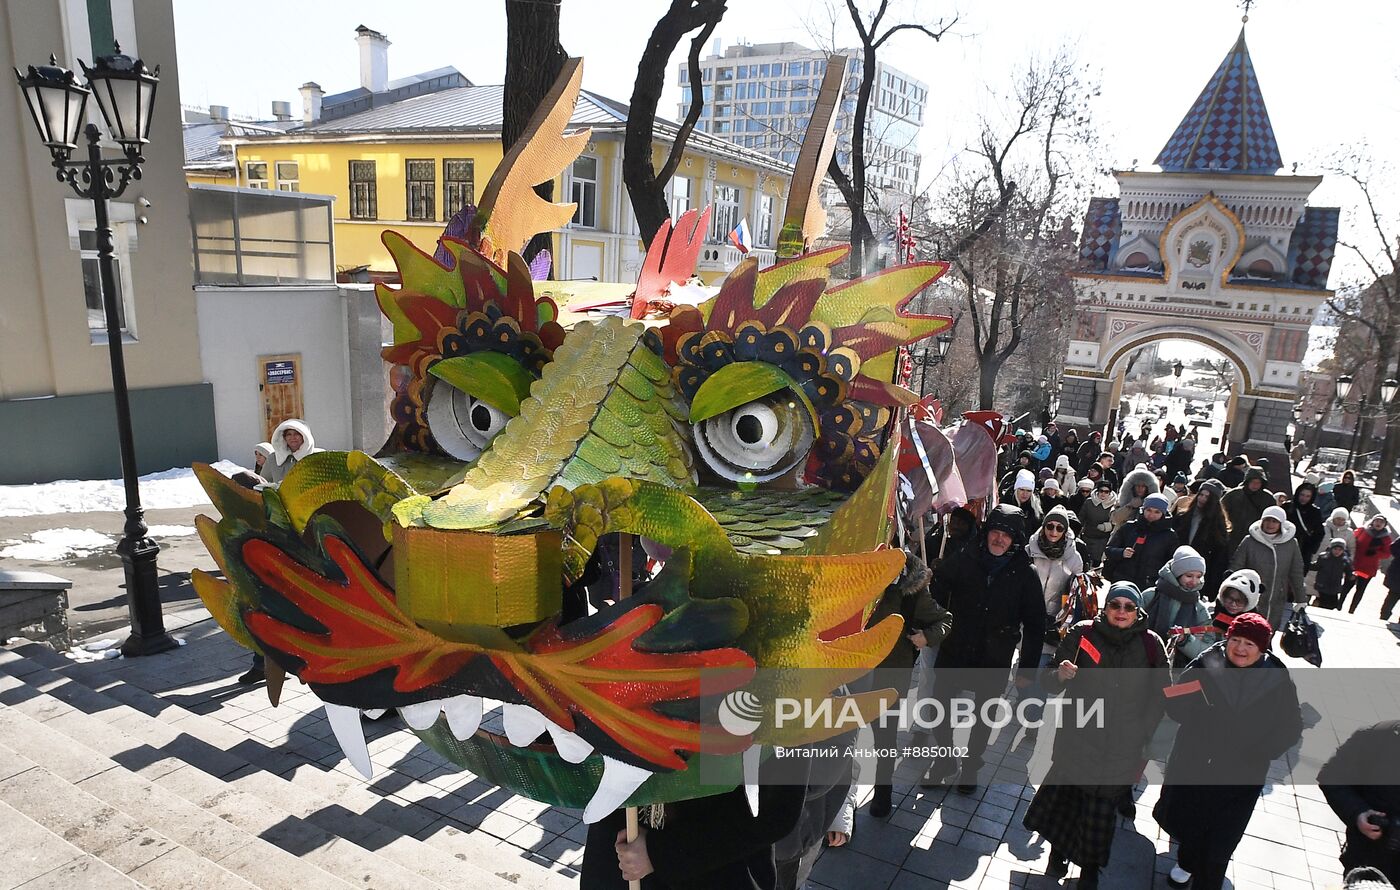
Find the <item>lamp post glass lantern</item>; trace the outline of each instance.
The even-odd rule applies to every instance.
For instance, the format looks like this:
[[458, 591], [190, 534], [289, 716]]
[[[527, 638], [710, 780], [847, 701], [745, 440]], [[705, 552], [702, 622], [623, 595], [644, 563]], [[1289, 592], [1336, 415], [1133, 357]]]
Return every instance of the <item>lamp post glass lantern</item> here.
[[[123, 536], [116, 548], [124, 566], [131, 634], [120, 648], [124, 656], [148, 655], [175, 648], [177, 644], [164, 629], [157, 577], [158, 545], [150, 539], [141, 504], [126, 375], [108, 202], [122, 194], [132, 179], [139, 179], [142, 147], [148, 141], [159, 67], [150, 72], [139, 59], [130, 59], [114, 44], [114, 54], [97, 59], [92, 68], [80, 62], [88, 81], [80, 84], [72, 71], [60, 67], [52, 55], [49, 65], [14, 71], [41, 140], [50, 153], [58, 181], [67, 183], [79, 197], [93, 201], [99, 272], [116, 413], [118, 441], [126, 504]], [[85, 123], [88, 96], [94, 96], [106, 126], [122, 150], [121, 158], [104, 159], [100, 144], [101, 132], [93, 122]], [[80, 130], [87, 143], [87, 159], [72, 161]]]

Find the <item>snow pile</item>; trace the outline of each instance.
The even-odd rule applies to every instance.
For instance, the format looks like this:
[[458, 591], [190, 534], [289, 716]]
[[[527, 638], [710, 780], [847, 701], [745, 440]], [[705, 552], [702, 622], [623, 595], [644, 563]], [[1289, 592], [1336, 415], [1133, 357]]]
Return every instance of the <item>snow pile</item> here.
[[[0, 486], [0, 517], [29, 516], [59, 513], [76, 513], [102, 511], [121, 512], [125, 507], [124, 487], [120, 479], [91, 481], [69, 480], [27, 485]], [[140, 477], [140, 493], [143, 507], [148, 510], [189, 507], [208, 504], [209, 500], [190, 468], [177, 468]], [[243, 468], [230, 461], [220, 461], [212, 465], [221, 472], [229, 476]]]
[[109, 536], [91, 529], [56, 528], [32, 532], [26, 541], [12, 540], [1, 542], [7, 546], [0, 550], [0, 557], [33, 561], [58, 561], [87, 555], [93, 552], [110, 549], [115, 541]]
[[190, 536], [196, 534], [196, 528], [192, 526], [172, 525], [152, 525], [148, 527], [148, 535], [153, 538], [162, 538]]

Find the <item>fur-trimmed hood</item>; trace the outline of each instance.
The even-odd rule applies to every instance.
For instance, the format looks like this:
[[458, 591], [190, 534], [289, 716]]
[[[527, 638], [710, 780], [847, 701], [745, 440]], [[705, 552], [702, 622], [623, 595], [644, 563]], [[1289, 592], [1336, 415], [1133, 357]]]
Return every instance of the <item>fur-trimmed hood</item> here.
[[1132, 492], [1135, 485], [1142, 484], [1147, 484], [1147, 494], [1159, 493], [1160, 489], [1158, 481], [1154, 473], [1145, 467], [1140, 466], [1126, 474], [1120, 487], [1118, 497], [1119, 505], [1127, 505], [1133, 498]]
[[[299, 461], [308, 455], [317, 451], [312, 433], [308, 425], [297, 419], [289, 419], [278, 425], [274, 431], [271, 440], [273, 450], [272, 459], [279, 466], [284, 465], [289, 457]], [[286, 430], [294, 430], [300, 433], [304, 439], [302, 447], [295, 452], [289, 451], [283, 435]]]

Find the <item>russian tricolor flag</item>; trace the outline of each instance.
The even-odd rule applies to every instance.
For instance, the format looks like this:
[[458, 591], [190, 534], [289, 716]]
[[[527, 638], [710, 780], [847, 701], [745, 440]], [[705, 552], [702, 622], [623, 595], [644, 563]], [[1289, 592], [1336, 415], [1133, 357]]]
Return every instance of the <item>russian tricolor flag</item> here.
[[747, 220], [743, 219], [729, 234], [728, 238], [733, 245], [743, 253], [746, 254], [752, 249], [752, 242]]

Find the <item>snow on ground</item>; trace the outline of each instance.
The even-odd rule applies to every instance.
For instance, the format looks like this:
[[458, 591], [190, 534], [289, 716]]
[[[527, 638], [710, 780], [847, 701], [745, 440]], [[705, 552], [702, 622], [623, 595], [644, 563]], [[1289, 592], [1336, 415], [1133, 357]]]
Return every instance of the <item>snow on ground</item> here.
[[190, 536], [196, 534], [196, 528], [192, 526], [170, 525], [152, 525], [148, 527], [148, 535], [153, 538], [161, 538]]
[[[77, 513], [101, 511], [121, 512], [126, 505], [122, 480], [111, 480], [68, 480], [37, 484], [0, 486], [0, 517], [30, 516], [59, 513]], [[142, 506], [147, 510], [189, 507], [208, 504], [209, 500], [190, 468], [176, 468], [139, 477]], [[227, 476], [243, 468], [229, 461], [220, 461], [212, 465]]]
[[92, 552], [109, 549], [114, 544], [114, 538], [91, 529], [56, 528], [37, 531], [30, 534], [27, 541], [8, 540], [0, 543], [6, 545], [0, 551], [0, 558], [9, 558], [33, 561], [59, 561], [73, 557], [85, 556]]

